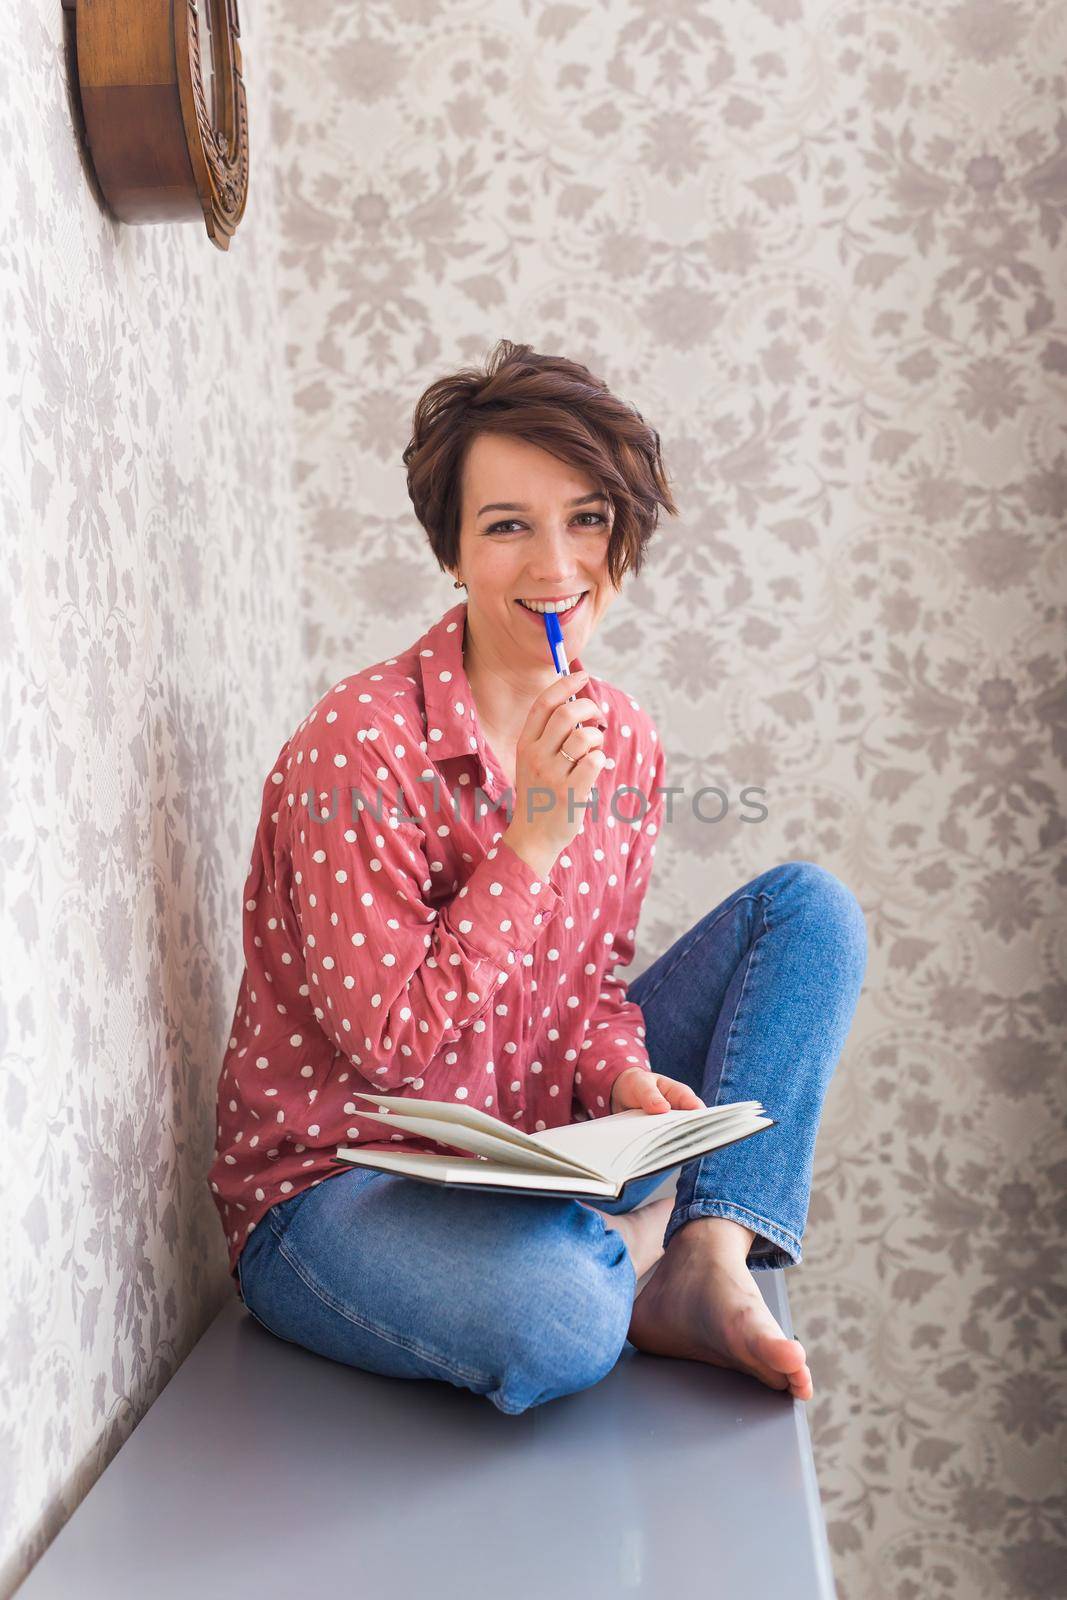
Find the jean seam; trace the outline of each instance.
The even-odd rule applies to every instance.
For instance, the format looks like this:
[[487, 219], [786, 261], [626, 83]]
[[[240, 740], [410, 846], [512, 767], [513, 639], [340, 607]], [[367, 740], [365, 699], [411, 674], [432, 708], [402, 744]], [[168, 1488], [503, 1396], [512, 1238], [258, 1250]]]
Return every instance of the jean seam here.
[[[303, 1189], [270, 1207], [264, 1215], [276, 1239], [280, 1242], [291, 1223], [291, 1216], [297, 1214], [295, 1209], [287, 1215], [284, 1226], [280, 1227], [277, 1214], [280, 1205], [291, 1206], [294, 1201], [307, 1198], [317, 1185], [313, 1181]], [[332, 1173], [327, 1175], [327, 1179], [332, 1176], [336, 1176], [340, 1173]]]
[[462, 1381], [491, 1386], [496, 1379], [475, 1370], [452, 1364], [436, 1353], [414, 1341], [396, 1334], [353, 1312], [338, 1302], [315, 1281], [286, 1247], [285, 1239], [278, 1237], [278, 1250], [310, 1291], [322, 1304], [348, 1321], [388, 1343], [433, 1363], [451, 1376]]
[[[702, 1216], [714, 1214], [700, 1208], [706, 1206], [728, 1207], [765, 1225], [756, 1230], [800, 1259], [801, 1243], [792, 1232], [751, 1209], [732, 1202], [694, 1198], [676, 1206], [668, 1220], [664, 1235], [665, 1245], [681, 1223]], [[754, 895], [740, 896], [735, 905], [742, 899], [760, 902], [761, 927], [750, 945], [744, 976], [730, 1023], [723, 1052], [723, 1062], [716, 1093], [715, 1106], [730, 1103], [720, 1100], [724, 1086], [728, 1087], [730, 1050], [736, 1031], [737, 1021], [750, 980], [762, 955], [761, 940], [771, 929], [768, 908], [770, 897], [760, 890]], [[695, 1157], [683, 1166], [701, 1161], [703, 1157]], [[716, 918], [706, 931], [710, 931], [721, 918]], [[686, 948], [685, 955], [694, 947], [695, 941]]]
[[241, 1272], [240, 1258], [237, 1264], [238, 1277], [241, 1291], [240, 1299], [248, 1316], [255, 1323], [273, 1337], [289, 1343], [295, 1342], [278, 1333], [254, 1308], [248, 1298], [245, 1289]]
[[704, 1208], [717, 1207], [739, 1214], [761, 1225], [755, 1230], [800, 1259], [802, 1252], [801, 1241], [791, 1231], [771, 1219], [763, 1217], [750, 1208], [727, 1200], [705, 1199], [695, 1200], [675, 1209], [670, 1216], [665, 1233], [670, 1231], [675, 1225], [704, 1216], [719, 1215]]
[[[741, 895], [717, 917], [703, 928], [684, 948], [679, 951], [675, 960], [660, 976], [638, 1003], [643, 1008], [652, 998], [665, 981], [670, 977], [677, 967], [704, 938], [712, 932], [722, 918], [730, 914], [742, 901], [755, 900], [764, 900], [768, 897], [760, 892], [754, 895]], [[764, 907], [763, 914], [764, 927], [768, 926]], [[635, 978], [634, 983], [640, 981]]]
[[728, 1031], [723, 1051], [723, 1062], [716, 1094], [716, 1105], [723, 1103], [720, 1098], [724, 1082], [727, 1078], [731, 1048], [737, 1028], [737, 1021], [750, 980], [758, 962], [762, 959], [761, 941], [770, 928], [767, 910], [767, 897], [761, 893], [754, 897], [760, 901], [761, 929], [752, 942], [744, 976]]

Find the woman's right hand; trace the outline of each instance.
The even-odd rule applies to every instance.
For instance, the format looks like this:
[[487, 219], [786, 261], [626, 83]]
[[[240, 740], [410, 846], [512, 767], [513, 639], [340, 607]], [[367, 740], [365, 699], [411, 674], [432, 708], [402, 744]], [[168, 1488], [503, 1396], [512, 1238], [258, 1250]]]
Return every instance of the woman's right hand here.
[[[605, 761], [603, 732], [594, 725], [577, 727], [606, 717], [602, 707], [588, 696], [568, 699], [588, 681], [589, 672], [581, 668], [558, 678], [533, 700], [516, 746], [516, 777], [513, 818], [503, 837], [535, 870], [547, 875], [557, 857], [580, 829], [589, 797]], [[531, 795], [528, 815], [527, 794], [532, 788], [543, 792]], [[568, 817], [568, 795], [574, 816]]]

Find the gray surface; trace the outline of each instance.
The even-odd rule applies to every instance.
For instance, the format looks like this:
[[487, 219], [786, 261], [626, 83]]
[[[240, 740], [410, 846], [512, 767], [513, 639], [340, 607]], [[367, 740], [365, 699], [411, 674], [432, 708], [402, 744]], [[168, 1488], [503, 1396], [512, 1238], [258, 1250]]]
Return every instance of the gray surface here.
[[[695, 1600], [835, 1600], [804, 1407], [744, 1375], [698, 1363], [644, 1355], [627, 1344], [614, 1370], [595, 1387], [512, 1416], [501, 1415], [486, 1399], [435, 1381], [399, 1380], [348, 1368], [272, 1337], [232, 1297], [17, 1592], [20, 1600], [217, 1600], [293, 1600], [315, 1584], [331, 1585], [355, 1600], [616, 1600], [629, 1596]], [[753, 1274], [782, 1328], [792, 1334], [782, 1270]]]

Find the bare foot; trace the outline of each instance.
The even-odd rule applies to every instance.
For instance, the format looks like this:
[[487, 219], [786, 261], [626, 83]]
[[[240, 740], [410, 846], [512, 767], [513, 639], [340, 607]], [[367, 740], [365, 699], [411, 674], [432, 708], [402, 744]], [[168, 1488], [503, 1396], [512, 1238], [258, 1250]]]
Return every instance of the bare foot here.
[[626, 1243], [638, 1280], [664, 1255], [663, 1236], [674, 1202], [673, 1196], [668, 1195], [661, 1200], [649, 1201], [628, 1212], [615, 1215], [602, 1212], [590, 1203], [578, 1201], [600, 1215], [606, 1227], [620, 1233]]
[[642, 1351], [702, 1361], [748, 1373], [774, 1389], [787, 1391], [793, 1399], [807, 1401], [813, 1397], [813, 1383], [800, 1341], [786, 1337], [765, 1303], [742, 1257], [709, 1250], [699, 1235], [692, 1235], [693, 1223], [674, 1234], [659, 1267], [636, 1298], [627, 1337]]

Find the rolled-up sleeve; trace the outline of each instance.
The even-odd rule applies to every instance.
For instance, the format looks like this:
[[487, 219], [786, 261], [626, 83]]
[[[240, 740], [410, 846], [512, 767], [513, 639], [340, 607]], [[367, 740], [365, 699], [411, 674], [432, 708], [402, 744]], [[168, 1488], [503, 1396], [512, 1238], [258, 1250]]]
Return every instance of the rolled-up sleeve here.
[[620, 928], [613, 933], [611, 962], [602, 977], [599, 994], [588, 1018], [574, 1080], [574, 1098], [591, 1119], [610, 1114], [612, 1087], [621, 1073], [631, 1067], [652, 1070], [645, 1042], [645, 1024], [640, 1006], [627, 997], [627, 983], [614, 969], [632, 964], [636, 946], [636, 933], [665, 809], [663, 786], [665, 764], [661, 742], [656, 738], [651, 781], [644, 789], [650, 805], [639, 827], [634, 825], [634, 835], [627, 861]]
[[464, 1052], [466, 1077], [447, 1045], [479, 1025], [565, 898], [551, 876], [543, 879], [501, 838], [474, 867], [463, 886], [446, 901], [427, 902], [434, 883], [423, 832], [417, 823], [377, 814], [372, 790], [354, 784], [308, 800], [313, 808], [291, 818], [291, 900], [301, 935], [309, 998], [320, 1026], [372, 1086], [385, 1093], [409, 1084], [426, 1098], [486, 1099], [486, 1065], [476, 1053]]

